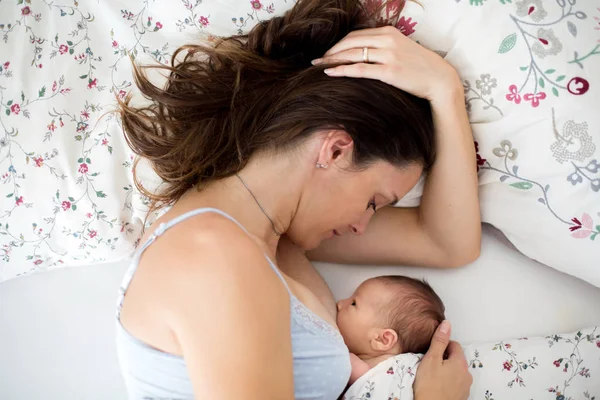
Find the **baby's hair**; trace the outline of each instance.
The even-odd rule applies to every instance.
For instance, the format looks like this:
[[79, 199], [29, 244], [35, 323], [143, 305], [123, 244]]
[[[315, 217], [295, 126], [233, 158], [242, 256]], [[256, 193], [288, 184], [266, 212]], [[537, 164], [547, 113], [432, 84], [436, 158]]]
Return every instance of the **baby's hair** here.
[[394, 296], [383, 308], [382, 312], [383, 318], [381, 322], [387, 328], [393, 329], [397, 334], [403, 353], [425, 353], [428, 349], [435, 330], [444, 319], [445, 306], [440, 298], [425, 280], [419, 280], [403, 276], [383, 276], [375, 278], [383, 283], [394, 286]]

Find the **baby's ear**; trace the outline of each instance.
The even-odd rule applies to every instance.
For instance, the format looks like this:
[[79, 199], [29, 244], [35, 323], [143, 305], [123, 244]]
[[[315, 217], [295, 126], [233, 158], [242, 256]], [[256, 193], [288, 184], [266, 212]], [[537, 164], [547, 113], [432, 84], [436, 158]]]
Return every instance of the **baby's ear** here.
[[[387, 352], [393, 349], [398, 345], [398, 336], [396, 332], [392, 329], [379, 329], [377, 335], [374, 340], [371, 341], [371, 344], [374, 350], [381, 352]], [[398, 351], [401, 352], [401, 349]]]

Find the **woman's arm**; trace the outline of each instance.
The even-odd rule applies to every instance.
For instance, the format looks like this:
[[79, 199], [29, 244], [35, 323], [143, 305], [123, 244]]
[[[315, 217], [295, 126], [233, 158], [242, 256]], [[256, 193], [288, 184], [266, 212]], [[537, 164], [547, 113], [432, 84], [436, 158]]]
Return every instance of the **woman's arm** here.
[[197, 398], [232, 399], [294, 399], [289, 297], [285, 288], [255, 244], [235, 226], [228, 234], [216, 235], [196, 241], [195, 246], [184, 246], [188, 250], [175, 253], [169, 266], [173, 271], [170, 275], [168, 302], [163, 312], [184, 357]]
[[[324, 242], [318, 249], [309, 253], [309, 257], [314, 260], [351, 263], [404, 264], [444, 267], [463, 265], [477, 258], [480, 250], [481, 224], [478, 198], [474, 143], [464, 104], [464, 92], [456, 71], [442, 58], [402, 35], [397, 29], [387, 27], [354, 32], [329, 51], [320, 63], [344, 60], [358, 63], [332, 68], [328, 75], [377, 79], [426, 99], [431, 103], [435, 128], [437, 157], [434, 165], [428, 175], [420, 207], [414, 208], [387, 208], [377, 211], [365, 233], [360, 237], [349, 235]], [[369, 53], [379, 62], [372, 64], [361, 63], [363, 47], [370, 47]]]

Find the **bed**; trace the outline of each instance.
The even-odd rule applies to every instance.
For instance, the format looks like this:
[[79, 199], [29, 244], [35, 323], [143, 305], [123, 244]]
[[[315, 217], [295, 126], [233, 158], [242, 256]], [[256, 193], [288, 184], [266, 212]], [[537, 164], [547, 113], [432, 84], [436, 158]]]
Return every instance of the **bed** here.
[[[248, 32], [256, 23], [282, 13], [293, 5], [293, 0], [205, 0], [157, 1], [148, 0], [91, 2], [38, 0], [0, 1], [0, 264], [0, 399], [121, 399], [126, 395], [117, 368], [113, 342], [114, 308], [118, 283], [143, 229], [147, 200], [134, 189], [131, 174], [133, 157], [123, 140], [119, 121], [111, 112], [116, 98], [134, 92], [128, 55], [141, 63], [166, 63], [178, 45], [200, 40], [211, 42], [217, 36]], [[484, 227], [482, 257], [470, 266], [454, 270], [432, 270], [404, 267], [318, 266], [338, 298], [349, 294], [364, 278], [391, 273], [427, 278], [446, 303], [455, 339], [468, 343], [568, 332], [600, 324], [600, 235], [600, 9], [594, 0], [424, 0], [408, 3], [400, 18], [387, 22], [445, 58], [457, 68], [462, 79], [475, 141]], [[160, 184], [148, 168], [141, 169], [142, 180], [150, 186]], [[423, 187], [419, 186], [404, 200], [403, 205], [417, 204]], [[383, 20], [394, 14], [395, 0], [382, 13]], [[376, 7], [382, 1], [364, 0], [367, 7]]]

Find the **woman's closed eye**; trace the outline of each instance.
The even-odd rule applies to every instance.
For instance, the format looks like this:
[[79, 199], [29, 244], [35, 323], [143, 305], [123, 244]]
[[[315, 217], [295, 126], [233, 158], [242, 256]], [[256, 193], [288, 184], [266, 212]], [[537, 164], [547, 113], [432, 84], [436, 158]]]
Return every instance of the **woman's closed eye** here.
[[375, 213], [377, 211], [376, 204], [374, 199], [372, 199], [368, 204], [367, 209], [372, 208]]

